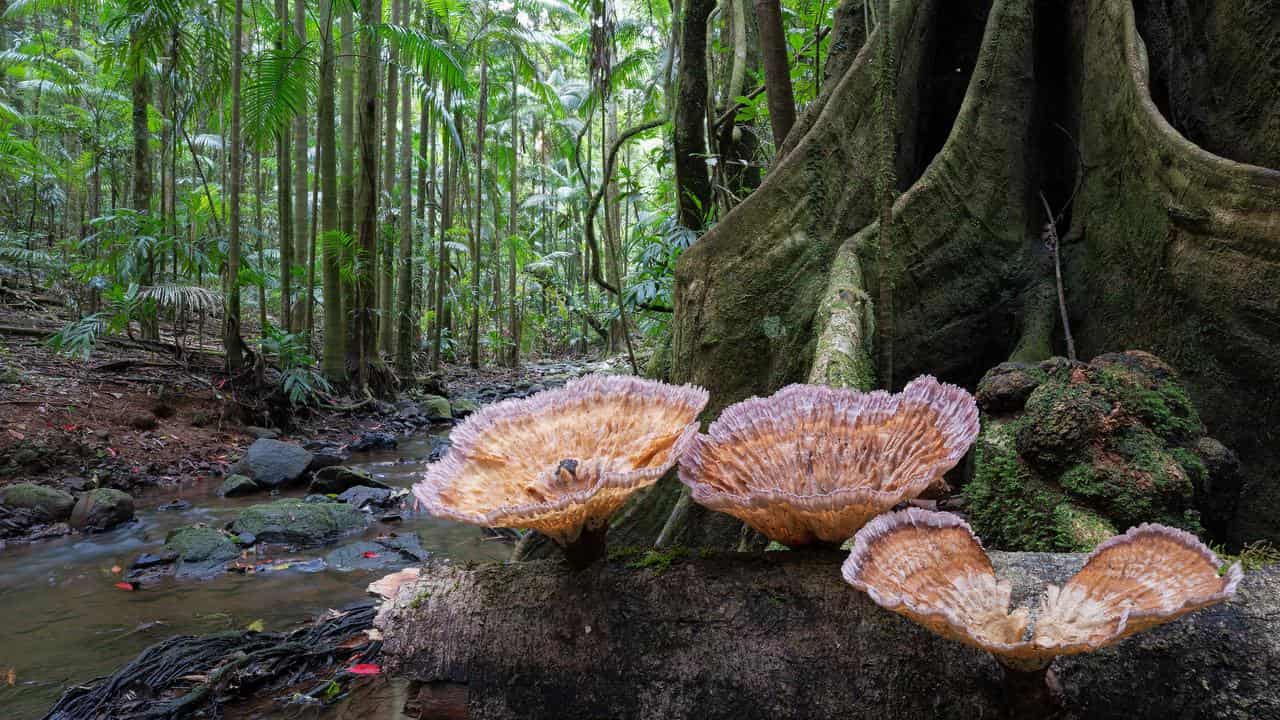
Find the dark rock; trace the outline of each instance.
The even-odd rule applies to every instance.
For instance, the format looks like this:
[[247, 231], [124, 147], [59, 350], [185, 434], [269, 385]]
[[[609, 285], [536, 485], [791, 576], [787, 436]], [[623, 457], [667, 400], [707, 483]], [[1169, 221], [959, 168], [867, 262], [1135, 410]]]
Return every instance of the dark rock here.
[[241, 532], [233, 538], [241, 547], [249, 547], [253, 545], [258, 541], [254, 534], [247, 532]]
[[242, 496], [259, 492], [263, 489], [250, 478], [240, 474], [234, 474], [227, 477], [218, 489], [218, 495], [222, 497], [229, 497]]
[[280, 432], [274, 429], [255, 426], [246, 426], [243, 431], [248, 435], [257, 439], [276, 439], [280, 437]]
[[999, 365], [986, 373], [979, 383], [974, 396], [983, 412], [997, 414], [1021, 410], [1032, 392], [1047, 378], [1047, 374], [1038, 368], [1024, 363], [1008, 362]]
[[198, 525], [176, 529], [168, 535], [164, 547], [165, 552], [173, 554], [177, 559], [176, 574], [180, 576], [200, 576], [214, 574], [222, 571], [226, 563], [238, 558], [241, 551], [240, 547], [229, 534], [217, 529]]
[[1019, 425], [1016, 437], [1020, 456], [1043, 467], [1053, 467], [1066, 462], [1100, 432], [1104, 421], [1113, 407], [1101, 392], [1084, 382], [1054, 382], [1040, 385], [1028, 397], [1025, 408], [1027, 421]]
[[172, 501], [161, 505], [156, 508], [158, 511], [165, 512], [184, 511], [189, 509], [193, 506], [189, 501], [178, 499]]
[[460, 398], [451, 402], [453, 417], [459, 419], [464, 418], [473, 413], [479, 409], [479, 403], [470, 398]]
[[312, 460], [307, 471], [314, 473], [322, 469], [342, 464], [349, 458], [349, 454], [337, 449], [325, 449], [313, 451]]
[[350, 544], [337, 549], [325, 556], [325, 561], [329, 567], [339, 570], [366, 570], [393, 565], [426, 560], [431, 554], [422, 547], [416, 532], [377, 538], [372, 541], [363, 541]]
[[76, 504], [75, 498], [67, 492], [34, 483], [25, 482], [7, 486], [0, 490], [0, 504], [13, 509], [22, 509], [30, 511], [32, 518], [44, 522], [58, 522], [66, 520], [70, 517]]
[[346, 490], [338, 496], [338, 500], [357, 508], [363, 508], [370, 505], [378, 507], [384, 507], [388, 505], [392, 496], [391, 489], [357, 486]]
[[108, 488], [100, 488], [81, 495], [71, 512], [69, 524], [72, 528], [89, 531], [109, 529], [134, 519], [134, 502], [131, 496], [119, 490]]
[[144, 415], [138, 415], [133, 417], [128, 420], [128, 425], [135, 430], [144, 431], [148, 431], [155, 430], [158, 426], [158, 419], [153, 415], [148, 414]]
[[451, 446], [451, 443], [448, 437], [433, 437], [431, 449], [427, 457], [427, 462], [436, 462], [443, 458]]
[[96, 480], [80, 477], [69, 477], [63, 479], [62, 484], [67, 491], [75, 493], [82, 492], [98, 487]]
[[1203, 524], [1210, 533], [1217, 537], [1226, 537], [1235, 516], [1243, 481], [1239, 457], [1215, 438], [1204, 437], [1195, 442], [1193, 450], [1205, 467], [1201, 482], [1197, 483], [1196, 504], [1200, 510]]
[[250, 477], [260, 486], [270, 489], [278, 488], [298, 481], [305, 474], [313, 459], [312, 454], [296, 444], [269, 439], [259, 439], [249, 446], [244, 457], [233, 466], [232, 471]]
[[332, 541], [343, 535], [363, 529], [369, 522], [368, 515], [345, 503], [331, 502], [304, 502], [296, 500], [279, 500], [273, 503], [250, 506], [240, 513], [231, 525], [231, 531], [240, 534], [249, 533], [256, 537], [257, 542], [280, 543], [303, 546], [317, 545]]
[[313, 478], [307, 492], [325, 494], [337, 494], [356, 486], [364, 486], [374, 488], [389, 488], [385, 484], [373, 478], [368, 472], [344, 466], [333, 466], [319, 470]]
[[352, 451], [361, 452], [379, 449], [387, 449], [394, 448], [398, 445], [398, 440], [396, 436], [390, 433], [377, 431], [370, 431], [361, 434], [359, 438], [347, 446]]
[[163, 552], [159, 554], [145, 553], [138, 556], [130, 566], [132, 570], [150, 569], [160, 566], [171, 564], [177, 560], [179, 556], [176, 552]]

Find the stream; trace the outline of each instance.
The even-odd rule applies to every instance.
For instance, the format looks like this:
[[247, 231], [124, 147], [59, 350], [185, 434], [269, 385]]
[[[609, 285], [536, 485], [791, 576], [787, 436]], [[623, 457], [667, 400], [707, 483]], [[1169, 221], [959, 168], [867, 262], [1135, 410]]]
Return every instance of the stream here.
[[[143, 648], [172, 635], [199, 634], [243, 627], [260, 620], [265, 630], [288, 630], [327, 610], [366, 598], [367, 583], [411, 562], [407, 561], [370, 570], [307, 569], [285, 569], [254, 574], [224, 573], [211, 580], [164, 580], [132, 592], [115, 587], [122, 577], [111, 568], [127, 568], [140, 553], [158, 551], [170, 530], [198, 522], [221, 528], [246, 506], [271, 500], [265, 495], [223, 499], [215, 494], [221, 479], [210, 479], [138, 498], [137, 520], [112, 531], [88, 536], [78, 535], [7, 548], [0, 556], [0, 606], [7, 610], [0, 624], [0, 719], [15, 720], [40, 719], [68, 685], [105, 675], [132, 659]], [[259, 557], [276, 561], [317, 559], [343, 544], [388, 533], [418, 533], [424, 550], [461, 561], [505, 559], [511, 547], [487, 539], [475, 528], [406, 512], [403, 521], [392, 525], [375, 522], [362, 534], [349, 536], [331, 545]], [[353, 454], [347, 465], [367, 471], [387, 485], [406, 488], [416, 481], [434, 445], [447, 431], [400, 440], [398, 449]], [[192, 503], [183, 510], [163, 510], [161, 506], [177, 497]], [[304, 496], [305, 487], [281, 495]]]

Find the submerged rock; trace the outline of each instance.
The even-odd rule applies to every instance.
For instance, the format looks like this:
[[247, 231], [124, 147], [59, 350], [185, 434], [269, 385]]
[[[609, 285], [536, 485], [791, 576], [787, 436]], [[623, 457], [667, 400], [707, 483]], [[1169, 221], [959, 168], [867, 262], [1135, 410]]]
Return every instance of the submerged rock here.
[[345, 503], [327, 501], [309, 502], [290, 499], [252, 506], [242, 511], [232, 523], [231, 531], [240, 535], [251, 534], [261, 543], [279, 543], [302, 546], [311, 546], [333, 541], [343, 535], [363, 529], [369, 522], [368, 515]]
[[390, 433], [377, 431], [370, 431], [361, 434], [358, 439], [349, 444], [348, 448], [352, 451], [363, 452], [378, 449], [386, 449], [395, 448], [398, 443], [396, 436]]
[[69, 523], [72, 528], [89, 531], [107, 530], [134, 519], [134, 502], [132, 497], [123, 491], [110, 488], [100, 488], [88, 492], [80, 496], [71, 513]]
[[234, 474], [227, 477], [219, 488], [217, 494], [222, 497], [231, 497], [247, 495], [259, 492], [262, 488], [251, 479], [244, 475], [238, 474]]
[[371, 541], [361, 541], [336, 549], [325, 556], [325, 562], [329, 567], [339, 570], [364, 570], [393, 565], [426, 560], [431, 554], [423, 548], [416, 532], [377, 538]]
[[0, 504], [7, 508], [28, 510], [33, 519], [48, 522], [60, 522], [69, 518], [76, 503], [74, 496], [63, 491], [34, 483], [25, 482], [8, 486], [0, 490]]
[[1143, 522], [1157, 522], [1222, 537], [1234, 511], [1240, 483], [1231, 452], [1207, 436], [1195, 408], [1171, 367], [1141, 350], [1102, 355], [1087, 364], [1057, 358], [1035, 365], [1005, 363], [989, 372], [980, 383], [976, 397], [984, 413], [981, 433], [975, 445], [974, 477], [965, 488], [966, 509], [977, 534], [992, 547], [1011, 550], [1088, 551], [1103, 539]]
[[354, 486], [344, 491], [338, 496], [338, 500], [358, 508], [363, 509], [367, 506], [385, 507], [390, 504], [393, 494], [391, 489], [383, 487]]
[[232, 472], [247, 476], [264, 488], [273, 489], [296, 482], [306, 473], [313, 460], [311, 453], [296, 444], [263, 438], [255, 441], [247, 450], [245, 456], [232, 467]]
[[307, 492], [325, 494], [337, 494], [357, 486], [384, 488], [388, 486], [372, 477], [368, 472], [344, 466], [331, 466], [316, 472]]
[[204, 576], [222, 572], [226, 563], [239, 557], [241, 549], [229, 534], [217, 529], [198, 525], [180, 528], [171, 532], [167, 537], [164, 547], [164, 553], [172, 556], [177, 560], [176, 572], [179, 576], [190, 575]]

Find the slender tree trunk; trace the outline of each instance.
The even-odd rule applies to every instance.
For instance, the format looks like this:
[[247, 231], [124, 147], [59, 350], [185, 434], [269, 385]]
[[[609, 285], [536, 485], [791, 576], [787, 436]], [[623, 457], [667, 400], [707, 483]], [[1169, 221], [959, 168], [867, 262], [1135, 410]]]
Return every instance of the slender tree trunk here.
[[[377, 344], [377, 297], [376, 266], [378, 231], [377, 222], [379, 177], [378, 165], [380, 145], [378, 127], [378, 64], [379, 50], [376, 33], [364, 31], [361, 35], [359, 59], [359, 117], [360, 169], [356, 199], [357, 236], [361, 254], [357, 274], [358, 329], [361, 355], [359, 366], [360, 387], [370, 390], [374, 371], [378, 365]], [[361, 21], [367, 29], [382, 21], [382, 0], [361, 0]]]
[[[398, 90], [398, 50], [393, 43], [389, 50], [389, 59], [387, 63], [383, 137], [384, 149], [382, 172], [382, 191], [386, 197], [393, 198], [396, 185], [396, 156], [398, 139], [397, 124]], [[378, 293], [379, 322], [378, 327], [379, 349], [390, 359], [394, 350], [394, 262], [395, 254], [390, 233], [379, 233], [380, 266]], [[404, 0], [392, 0], [392, 22], [398, 25], [403, 24], [402, 11]]]
[[[451, 154], [452, 140], [447, 137], [442, 137], [441, 144], [443, 171], [440, 214], [441, 218], [438, 227], [439, 239], [438, 243], [435, 292], [433, 303], [435, 321], [432, 332], [430, 360], [432, 371], [438, 370], [442, 359], [442, 351], [443, 329], [447, 323], [445, 300], [448, 281], [449, 253], [446, 243], [448, 230], [452, 224], [453, 175]], [[445, 90], [444, 100], [447, 116], [441, 120], [443, 125], [451, 114], [451, 91]]]
[[[132, 69], [132, 163], [133, 181], [131, 202], [134, 210], [144, 215], [149, 215], [152, 191], [152, 167], [150, 145], [150, 131], [148, 125], [148, 109], [152, 89], [149, 71], [143, 53], [141, 36], [135, 36], [130, 39]], [[144, 257], [140, 285], [151, 285], [154, 281], [155, 259], [153, 250], [147, 250]], [[158, 327], [154, 317], [148, 317], [141, 324], [143, 338], [158, 339]], [[38, 98], [35, 113], [39, 111]]]
[[[310, 241], [309, 224], [307, 215], [308, 155], [308, 113], [300, 111], [294, 116], [292, 128], [293, 132], [292, 144], [293, 158], [292, 166], [293, 216], [293, 238], [291, 258], [292, 262], [288, 271], [291, 276], [296, 272], [293, 265], [308, 261]], [[307, 41], [306, 22], [306, 0], [293, 0], [293, 29], [299, 46], [305, 46]], [[305, 297], [292, 300], [290, 332], [301, 332], [305, 321], [305, 311], [299, 307], [299, 301], [305, 303]]]
[[257, 287], [258, 310], [260, 327], [258, 332], [263, 332], [267, 326], [267, 313], [265, 279], [265, 258], [263, 234], [263, 199], [264, 185], [262, 171], [261, 152], [255, 148], [254, 157], [255, 226], [258, 232], [255, 237], [255, 247], [259, 269]]
[[353, 243], [356, 236], [354, 215], [355, 175], [355, 73], [353, 8], [351, 2], [338, 2], [341, 32], [339, 65], [341, 88], [340, 106], [341, 124], [341, 152], [338, 205], [338, 227], [345, 240], [340, 256], [342, 265], [349, 269], [340, 277], [341, 293], [341, 312], [346, 360], [345, 374], [349, 377], [356, 373], [359, 367], [360, 345], [358, 330], [355, 273], [357, 259]]
[[229, 148], [230, 158], [229, 236], [226, 266], [226, 311], [224, 347], [228, 371], [238, 371], [243, 365], [242, 343], [240, 332], [241, 317], [239, 275], [241, 236], [240, 222], [241, 210], [240, 200], [242, 173], [241, 118], [241, 101], [242, 39], [243, 0], [234, 0], [231, 52], [231, 123]]
[[471, 279], [472, 301], [469, 363], [474, 369], [480, 366], [479, 343], [479, 329], [481, 296], [480, 283], [480, 255], [482, 222], [483, 170], [488, 92], [488, 63], [484, 48], [480, 48], [481, 63], [476, 125], [477, 129], [475, 167], [475, 187], [476, 193], [473, 199], [475, 219], [472, 242], [472, 275]]
[[755, 0], [755, 5], [765, 78], [765, 85], [775, 148], [780, 150], [795, 121], [795, 103], [791, 83], [786, 35], [782, 17], [780, 0]]
[[317, 143], [316, 160], [316, 172], [313, 173], [309, 230], [307, 237], [307, 270], [306, 293], [303, 299], [303, 313], [304, 319], [302, 329], [306, 336], [309, 347], [314, 333], [314, 305], [317, 257], [318, 210], [320, 187], [319, 164], [321, 160], [319, 147]]
[[[281, 309], [279, 320], [281, 328], [288, 332], [293, 327], [292, 312], [292, 269], [294, 261], [294, 214], [293, 195], [295, 191], [293, 187], [293, 135], [287, 128], [280, 128], [277, 132], [277, 207], [279, 238], [279, 254]], [[276, 16], [280, 26], [276, 42], [277, 48], [284, 49], [290, 28], [288, 0], [276, 0]], [[300, 187], [296, 192], [302, 192]]]
[[708, 17], [716, 5], [715, 0], [689, 0], [684, 12], [681, 31], [680, 62], [677, 80], [677, 96], [674, 119], [675, 174], [680, 224], [690, 229], [701, 230], [704, 225], [704, 218], [711, 205], [712, 190], [705, 159], [706, 147], [706, 125], [708, 84], [706, 54]]
[[[400, 99], [401, 137], [399, 177], [400, 208], [399, 213], [399, 242], [398, 299], [396, 350], [396, 368], [401, 379], [407, 382], [412, 379], [414, 372], [413, 361], [414, 319], [412, 311], [414, 292], [413, 239], [413, 208], [411, 187], [413, 160], [410, 80], [407, 75], [402, 80]], [[407, 0], [402, 0], [402, 22], [407, 14]]]
[[520, 306], [516, 284], [517, 260], [514, 239], [519, 234], [518, 217], [518, 188], [520, 135], [518, 93], [518, 76], [516, 63], [513, 59], [512, 67], [511, 106], [511, 127], [512, 159], [510, 171], [509, 194], [508, 234], [512, 241], [508, 250], [507, 284], [508, 320], [507, 338], [509, 345], [506, 363], [511, 367], [518, 367], [520, 356]]
[[[434, 274], [429, 260], [430, 246], [434, 238], [434, 178], [436, 158], [435, 153], [435, 113], [429, 110], [427, 90], [420, 98], [421, 107], [418, 150], [419, 162], [417, 203], [416, 208], [417, 229], [421, 234], [421, 246], [418, 256], [422, 258], [416, 283], [418, 293], [414, 315], [421, 318], [426, 312], [430, 298], [434, 298]], [[421, 323], [415, 323], [414, 328], [416, 343], [421, 344]], [[426, 86], [431, 89], [434, 84], [429, 74], [426, 80]]]
[[321, 249], [323, 256], [322, 286], [323, 292], [323, 322], [324, 334], [321, 361], [321, 372], [331, 384], [346, 381], [344, 313], [341, 285], [341, 245], [335, 236], [343, 230], [340, 226], [334, 109], [335, 62], [333, 40], [333, 22], [334, 0], [320, 0], [319, 19], [321, 53], [317, 121], [317, 145], [319, 153]]

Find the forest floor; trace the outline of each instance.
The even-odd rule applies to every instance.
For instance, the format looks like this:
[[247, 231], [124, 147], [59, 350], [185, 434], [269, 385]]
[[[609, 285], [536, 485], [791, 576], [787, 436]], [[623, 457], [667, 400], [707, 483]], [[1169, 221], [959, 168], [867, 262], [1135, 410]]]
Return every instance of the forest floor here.
[[[260, 401], [237, 397], [222, 369], [222, 357], [216, 346], [216, 327], [204, 333], [203, 344], [172, 336], [172, 328], [162, 327], [161, 342], [151, 343], [115, 336], [100, 341], [88, 361], [60, 356], [45, 341], [69, 319], [39, 302], [0, 304], [0, 489], [12, 483], [31, 482], [75, 493], [96, 487], [111, 487], [134, 495], [199, 479], [220, 477], [266, 429], [245, 424], [246, 407]], [[282, 440], [326, 442], [341, 448], [369, 432], [389, 432], [403, 436], [418, 428], [400, 415], [394, 402], [375, 402], [350, 410], [339, 407], [302, 407], [286, 409], [288, 426], [274, 429]], [[431, 378], [430, 390], [481, 404], [538, 387], [537, 382], [567, 368], [562, 362], [531, 362], [517, 368], [482, 368], [448, 365]], [[37, 539], [42, 533], [63, 534], [66, 528], [53, 527], [9, 536], [9, 540]]]

